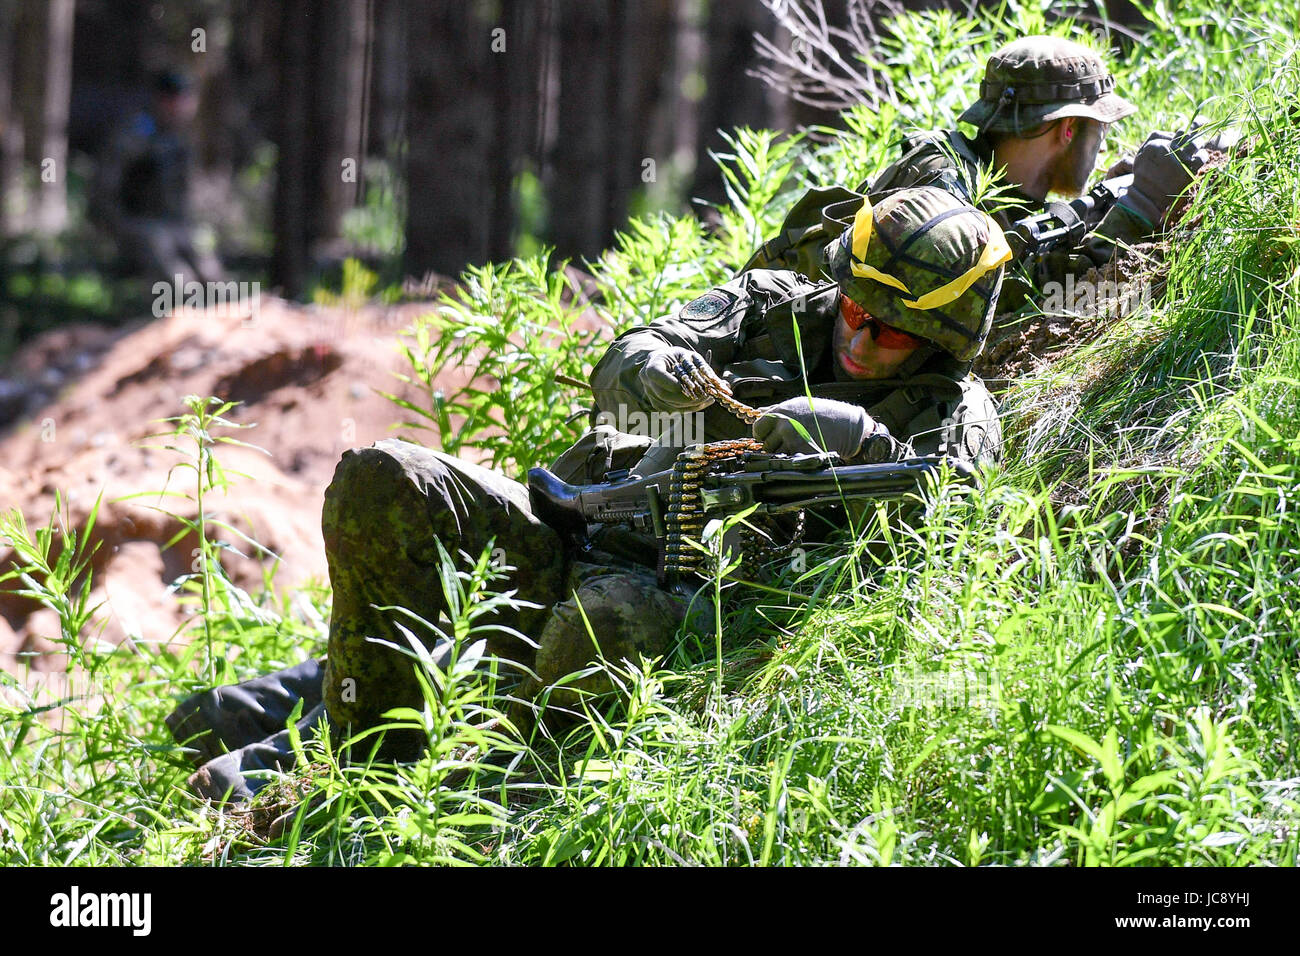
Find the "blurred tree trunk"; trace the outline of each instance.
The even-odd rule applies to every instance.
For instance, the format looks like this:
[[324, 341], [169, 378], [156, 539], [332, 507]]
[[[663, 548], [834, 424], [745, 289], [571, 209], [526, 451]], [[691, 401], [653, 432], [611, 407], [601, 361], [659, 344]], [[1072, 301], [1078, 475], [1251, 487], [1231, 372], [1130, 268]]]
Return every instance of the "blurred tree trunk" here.
[[48, 234], [58, 233], [67, 223], [68, 125], [71, 91], [74, 13], [74, 0], [49, 0], [46, 9], [46, 54], [42, 103], [40, 137], [42, 144], [42, 163], [40, 177], [40, 190], [36, 213], [37, 229]]
[[368, 131], [368, 152], [373, 155], [389, 155], [399, 147], [405, 132], [406, 93], [408, 65], [406, 0], [374, 0], [374, 39], [372, 60], [371, 103]]
[[273, 220], [275, 245], [272, 262], [272, 283], [282, 289], [284, 295], [294, 298], [304, 290], [308, 268], [309, 226], [308, 196], [313, 195], [305, 174], [310, 165], [308, 160], [312, 151], [308, 139], [310, 108], [310, 66], [308, 18], [312, 4], [307, 0], [281, 0], [278, 32], [280, 120], [276, 135], [277, 154]]
[[610, 154], [611, 177], [604, 236], [598, 238], [596, 246], [585, 251], [592, 256], [607, 245], [614, 231], [623, 227], [628, 214], [630, 199], [637, 191], [655, 186], [670, 159], [665, 138], [654, 139], [656, 106], [665, 97], [676, 98], [677, 92], [670, 84], [665, 67], [671, 60], [674, 25], [674, 0], [634, 0], [626, 6], [621, 36], [611, 61], [611, 74], [621, 76], [617, 89], [616, 123]]
[[517, 217], [514, 201], [516, 178], [535, 152], [540, 114], [541, 79], [540, 70], [545, 12], [537, 1], [516, 0], [507, 4], [502, 19], [506, 49], [492, 55], [490, 79], [494, 93], [493, 128], [488, 187], [490, 199], [487, 254], [492, 261], [505, 259], [514, 254], [514, 236]]
[[557, 133], [549, 158], [548, 198], [551, 211], [549, 236], [560, 256], [571, 257], [593, 252], [601, 244], [610, 222], [609, 207], [613, 190], [610, 162], [620, 117], [616, 114], [618, 74], [610, 68], [621, 4], [558, 0], [553, 24], [559, 39]]
[[700, 157], [698, 147], [700, 98], [705, 94], [704, 68], [707, 57], [703, 28], [706, 12], [703, 0], [674, 0], [671, 66], [668, 85], [659, 104], [665, 136], [667, 186], [659, 195], [659, 202], [677, 203], [681, 197], [690, 197], [689, 187], [694, 178]]
[[217, 80], [212, 95], [221, 97], [219, 138], [224, 142], [215, 146], [214, 160], [229, 160], [232, 169], [240, 169], [253, 160], [256, 149], [266, 132], [260, 119], [265, 115], [275, 85], [274, 48], [277, 13], [256, 0], [231, 0], [229, 12], [230, 38], [227, 50], [227, 70]]
[[[451, 0], [436, 0], [432, 3], [410, 2], [407, 9], [408, 76], [407, 99], [408, 156], [407, 161], [408, 206], [405, 263], [406, 273], [419, 277], [427, 273], [456, 274], [468, 263], [483, 263], [489, 256], [489, 219], [493, 212], [488, 190], [489, 148], [493, 138], [493, 98], [488, 79], [494, 24], [480, 18], [481, 5]], [[507, 31], [504, 38], [508, 51], [510, 39]]]
[[14, 84], [16, 51], [15, 38], [17, 27], [17, 0], [0, 0], [0, 239], [17, 231], [10, 215], [18, 191], [21, 185], [20, 173], [22, 160], [23, 142], [21, 119], [14, 98]]
[[317, 201], [311, 205], [309, 230], [314, 241], [329, 240], [339, 237], [343, 213], [354, 204], [362, 178], [364, 158], [361, 129], [365, 91], [365, 45], [368, 37], [366, 0], [316, 0], [312, 15], [311, 118], [317, 155], [313, 160], [319, 165], [311, 177], [317, 188]]
[[280, 122], [276, 138], [278, 150], [273, 232], [276, 246], [272, 266], [273, 283], [281, 287], [286, 295], [294, 298], [306, 290], [314, 253], [321, 251], [321, 243], [338, 238], [342, 216], [354, 197], [363, 162], [360, 126], [364, 91], [364, 57], [366, 0], [286, 0], [281, 4], [278, 30]]
[[696, 139], [700, 162], [691, 183], [690, 195], [701, 195], [715, 201], [722, 201], [724, 194], [721, 174], [716, 164], [707, 159], [706, 151], [726, 149], [718, 130], [730, 130], [740, 126], [765, 127], [772, 125], [772, 115], [764, 84], [745, 72], [754, 67], [757, 58], [753, 35], [770, 28], [771, 15], [758, 4], [710, 3], [705, 28], [705, 50], [703, 67], [704, 90], [696, 118], [698, 123]]
[[29, 224], [42, 232], [53, 233], [63, 228], [67, 217], [67, 127], [70, 102], [74, 0], [22, 0], [19, 6], [18, 27], [14, 32], [18, 58], [18, 108], [22, 115], [25, 160], [35, 172], [37, 187]]

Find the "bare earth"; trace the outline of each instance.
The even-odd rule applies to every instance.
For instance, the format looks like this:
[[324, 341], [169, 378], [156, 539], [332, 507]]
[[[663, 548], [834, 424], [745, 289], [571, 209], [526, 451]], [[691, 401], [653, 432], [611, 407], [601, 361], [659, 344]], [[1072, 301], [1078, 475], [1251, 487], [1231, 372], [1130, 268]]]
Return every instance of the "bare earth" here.
[[[194, 502], [174, 496], [121, 497], [162, 490], [193, 495], [195, 474], [184, 468], [168, 473], [183, 457], [148, 445], [165, 443], [148, 435], [167, 429], [156, 420], [182, 414], [185, 394], [214, 395], [243, 402], [230, 417], [257, 427], [224, 432], [270, 453], [220, 445], [219, 458], [231, 475], [232, 488], [208, 498], [208, 511], [254, 538], [283, 560], [274, 578], [278, 590], [328, 576], [319, 524], [323, 494], [342, 451], [397, 434], [389, 426], [407, 415], [374, 391], [382, 388], [419, 402], [419, 396], [391, 375], [405, 363], [394, 347], [397, 335], [427, 304], [356, 309], [302, 307], [264, 296], [255, 318], [231, 311], [186, 311], [116, 330], [87, 325], [61, 328], [27, 344], [0, 374], [0, 510], [21, 509], [30, 529], [46, 526], [54, 509], [56, 489], [63, 493], [72, 523], [80, 529], [100, 492], [104, 497], [93, 537], [101, 545], [94, 561], [92, 604], [103, 601], [101, 640], [164, 642], [173, 639], [187, 615], [167, 586], [191, 567], [194, 539], [163, 548], [182, 526], [158, 509], [194, 515]], [[0, 667], [14, 674], [63, 671], [67, 660], [56, 643], [58, 620], [55, 613], [13, 593], [19, 582], [0, 584]], [[255, 593], [272, 559], [258, 556], [233, 534], [217, 533], [247, 556], [222, 559], [236, 584]], [[13, 551], [0, 543], [0, 568], [10, 569]], [[464, 382], [465, 374], [457, 368], [446, 375], [448, 388]], [[431, 435], [406, 431], [407, 436], [429, 443]]]

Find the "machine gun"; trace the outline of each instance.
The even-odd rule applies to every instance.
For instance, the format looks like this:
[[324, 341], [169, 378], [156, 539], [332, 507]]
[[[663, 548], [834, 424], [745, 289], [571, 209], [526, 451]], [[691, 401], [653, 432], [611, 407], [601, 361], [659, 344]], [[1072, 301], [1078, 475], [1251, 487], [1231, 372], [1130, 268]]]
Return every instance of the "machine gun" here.
[[1006, 238], [1017, 262], [1026, 256], [1044, 253], [1061, 246], [1070, 247], [1077, 245], [1089, 231], [1095, 228], [1133, 182], [1133, 174], [1128, 174], [1100, 182], [1085, 195], [1067, 202], [1057, 201], [1048, 204], [1043, 212], [1016, 221], [1006, 232]]
[[[549, 525], [582, 540], [594, 524], [622, 524], [654, 536], [659, 545], [659, 580], [670, 584], [683, 573], [702, 574], [707, 554], [697, 545], [707, 521], [754, 509], [752, 518], [763, 519], [783, 515], [798, 515], [796, 536], [802, 536], [802, 511], [812, 507], [866, 500], [895, 500], [916, 492], [945, 466], [965, 479], [974, 474], [971, 465], [939, 457], [920, 457], [884, 464], [844, 465], [835, 454], [775, 455], [762, 452], [762, 444], [746, 438], [690, 447], [680, 454], [672, 469], [642, 478], [592, 485], [569, 485], [544, 468], [531, 468], [527, 477], [533, 512]], [[798, 537], [776, 547], [794, 547]]]

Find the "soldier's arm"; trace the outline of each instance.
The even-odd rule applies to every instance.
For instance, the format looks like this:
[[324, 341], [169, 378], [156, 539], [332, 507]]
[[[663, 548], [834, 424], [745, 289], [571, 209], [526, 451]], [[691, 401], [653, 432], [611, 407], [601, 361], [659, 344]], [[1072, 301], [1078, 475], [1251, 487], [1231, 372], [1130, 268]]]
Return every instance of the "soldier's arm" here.
[[741, 343], [746, 322], [759, 317], [777, 302], [790, 300], [817, 287], [795, 272], [753, 269], [683, 305], [677, 312], [656, 319], [648, 325], [627, 331], [615, 340], [593, 370], [591, 381], [595, 402], [599, 410], [612, 412], [621, 405], [631, 410], [654, 411], [638, 381], [641, 369], [652, 355], [666, 348], [677, 347], [691, 350], [705, 357], [717, 373], [734, 359]]
[[1125, 206], [1117, 204], [1109, 210], [1092, 235], [1087, 238], [1082, 251], [1097, 265], [1103, 264], [1113, 256], [1119, 243], [1131, 245], [1148, 240], [1156, 229], [1154, 225], [1143, 220], [1137, 213]]
[[877, 413], [878, 432], [866, 440], [852, 463], [873, 464], [897, 461], [909, 458], [941, 455], [977, 466], [991, 463], [1000, 457], [1002, 444], [1000, 421], [996, 404], [982, 382], [973, 375], [952, 382], [951, 390], [931, 391], [931, 400], [913, 406], [910, 402], [903, 406], [911, 409], [901, 422], [892, 421], [895, 415], [888, 410], [893, 406], [897, 409], [894, 395], [868, 410]]
[[1149, 239], [1162, 228], [1162, 220], [1176, 197], [1184, 191], [1208, 158], [1208, 153], [1191, 131], [1175, 134], [1156, 131], [1149, 136], [1132, 162], [1133, 181], [1078, 251], [1098, 266], [1110, 260], [1119, 246], [1135, 244]]

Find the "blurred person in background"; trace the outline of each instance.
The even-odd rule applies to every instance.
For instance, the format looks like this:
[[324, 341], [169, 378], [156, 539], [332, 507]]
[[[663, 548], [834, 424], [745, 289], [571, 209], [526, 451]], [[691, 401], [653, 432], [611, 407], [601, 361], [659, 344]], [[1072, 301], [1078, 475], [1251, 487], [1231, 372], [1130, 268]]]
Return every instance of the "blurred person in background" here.
[[212, 250], [197, 236], [189, 205], [192, 152], [189, 135], [198, 104], [191, 77], [179, 71], [166, 69], [155, 76], [151, 105], [133, 116], [112, 138], [100, 160], [92, 204], [92, 215], [114, 240], [121, 265], [128, 274], [141, 276], [149, 280], [214, 282], [222, 279], [223, 267]]

